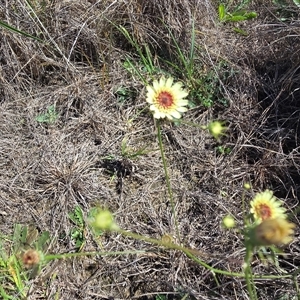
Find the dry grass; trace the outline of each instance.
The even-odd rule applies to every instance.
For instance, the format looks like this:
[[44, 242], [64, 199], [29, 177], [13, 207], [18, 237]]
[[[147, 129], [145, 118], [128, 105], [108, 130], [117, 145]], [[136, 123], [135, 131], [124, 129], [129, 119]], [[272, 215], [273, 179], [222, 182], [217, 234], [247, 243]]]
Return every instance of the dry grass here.
[[[183, 52], [188, 53], [191, 41], [191, 19], [195, 20], [197, 53], [195, 62], [198, 76], [210, 71], [219, 79], [220, 96], [227, 99], [227, 108], [219, 103], [208, 109], [198, 105], [185, 114], [185, 120], [204, 125], [214, 119], [226, 120], [229, 127], [229, 135], [222, 140], [224, 146], [232, 148], [230, 155], [219, 155], [216, 150], [217, 143], [206, 133], [192, 126], [163, 124], [163, 138], [175, 200], [180, 233], [185, 245], [212, 255], [207, 261], [210, 265], [232, 271], [241, 271], [244, 249], [240, 234], [223, 230], [220, 225], [223, 216], [231, 212], [242, 223], [242, 186], [245, 181], [251, 181], [254, 191], [271, 188], [291, 212], [298, 206], [299, 188], [299, 112], [300, 46], [299, 11], [292, 3], [281, 13], [272, 1], [254, 1], [250, 7], [259, 13], [258, 19], [238, 24], [250, 34], [245, 37], [234, 33], [230, 24], [218, 24], [217, 5], [211, 1], [180, 1], [170, 0], [148, 1], [132, 0], [124, 1], [31, 1], [32, 8], [23, 0], [5, 0], [0, 5], [0, 20], [48, 42], [44, 44], [0, 28], [0, 167], [0, 233], [11, 234], [15, 223], [32, 224], [41, 231], [48, 230], [53, 240], [49, 253], [75, 252], [74, 244], [69, 234], [72, 225], [67, 215], [77, 205], [81, 206], [85, 214], [95, 205], [107, 207], [114, 213], [121, 228], [156, 238], [175, 232], [153, 120], [145, 108], [145, 88], [138, 78], [127, 72], [123, 65], [126, 54], [138, 63], [139, 59], [135, 49], [114, 25], [123, 25], [140, 45], [149, 44], [157, 66], [165, 69], [182, 80], [186, 80], [186, 74], [174, 71], [159, 58], [179, 64], [176, 48], [168, 30], [172, 32]], [[112, 234], [101, 236], [102, 250], [91, 235], [87, 233], [84, 251], [148, 250], [148, 254], [74, 259], [48, 265], [37, 278], [27, 283], [31, 286], [28, 299], [53, 299], [57, 292], [60, 299], [155, 299], [157, 294], [165, 294], [169, 299], [214, 299], [248, 299], [244, 280], [217, 275], [218, 285], [209, 271], [193, 262], [180, 252], [163, 250], [149, 244]], [[295, 290], [289, 280], [257, 281], [259, 299], [295, 299]], [[124, 163], [121, 146], [125, 138], [132, 152], [145, 148], [146, 153], [128, 161], [123, 172], [122, 186], [110, 173], [114, 167]], [[280, 258], [280, 266], [289, 272], [299, 265], [299, 240], [298, 236], [286, 250], [288, 256]], [[53, 124], [37, 123], [36, 117], [44, 113], [50, 105], [55, 105], [60, 118]], [[270, 274], [278, 272], [274, 265], [264, 266], [256, 259], [252, 268], [256, 274]], [[122, 103], [118, 97], [118, 88], [130, 89], [131, 95]], [[218, 69], [220, 61], [226, 62], [227, 73], [234, 70], [230, 76], [224, 76], [225, 69]], [[287, 14], [288, 22], [279, 21], [278, 13]], [[294, 213], [292, 221], [299, 225], [299, 218]], [[110, 156], [114, 158], [113, 163], [106, 158]], [[286, 294], [289, 298], [279, 298]]]

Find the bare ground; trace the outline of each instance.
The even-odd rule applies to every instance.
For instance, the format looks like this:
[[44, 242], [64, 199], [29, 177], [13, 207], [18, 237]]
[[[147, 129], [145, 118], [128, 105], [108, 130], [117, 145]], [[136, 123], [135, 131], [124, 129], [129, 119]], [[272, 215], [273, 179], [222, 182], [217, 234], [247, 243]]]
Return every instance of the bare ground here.
[[[117, 223], [124, 229], [157, 238], [167, 234], [176, 235], [153, 119], [146, 107], [144, 86], [137, 76], [129, 73], [123, 66], [126, 56], [139, 63], [137, 51], [114, 26], [123, 25], [140, 45], [149, 44], [157, 67], [164, 69], [180, 80], [186, 81], [186, 75], [174, 70], [166, 64], [165, 59], [177, 63], [176, 48], [168, 30], [172, 32], [183, 52], [188, 53], [191, 42], [191, 19], [195, 21], [196, 57], [196, 77], [211, 71], [217, 79], [218, 98], [226, 99], [226, 106], [216, 100], [210, 109], [198, 104], [184, 115], [184, 120], [199, 124], [206, 124], [215, 119], [225, 120], [228, 127], [228, 135], [222, 139], [222, 146], [232, 149], [228, 155], [222, 155], [215, 149], [219, 144], [204, 131], [188, 125], [163, 124], [162, 131], [171, 182], [176, 202], [176, 213], [183, 244], [212, 256], [203, 260], [215, 267], [232, 271], [241, 271], [244, 252], [242, 237], [233, 231], [225, 231], [220, 224], [225, 214], [232, 213], [241, 225], [243, 219], [242, 204], [243, 184], [250, 181], [254, 190], [246, 193], [245, 198], [248, 202], [254, 192], [269, 188], [284, 202], [298, 227], [299, 221], [296, 210], [299, 200], [299, 81], [300, 43], [299, 10], [292, 2], [280, 11], [272, 1], [254, 1], [250, 8], [259, 13], [258, 18], [238, 25], [249, 33], [246, 37], [232, 31], [232, 24], [218, 24], [217, 5], [210, 1], [178, 1], [170, 0], [148, 1], [32, 1], [32, 9], [25, 1], [13, 0], [0, 3], [0, 20], [48, 42], [43, 43], [0, 28], [0, 116], [0, 167], [0, 233], [12, 235], [14, 224], [34, 225], [40, 231], [49, 230], [52, 240], [47, 253], [67, 253], [77, 251], [70, 235], [71, 222], [67, 216], [77, 205], [81, 206], [86, 216], [92, 206], [108, 207], [115, 215]], [[84, 251], [148, 250], [148, 254], [76, 258], [52, 263], [46, 266], [38, 276], [29, 282], [30, 292], [27, 299], [64, 299], [156, 299], [156, 294], [167, 295], [166, 299], [248, 299], [245, 280], [218, 275], [215, 279], [210, 271], [196, 264], [178, 251], [166, 250], [116, 234], [106, 234], [101, 237], [102, 248], [88, 231]], [[270, 280], [256, 282], [260, 299], [295, 299], [295, 289], [289, 280]], [[295, 241], [284, 250], [288, 255], [279, 259], [280, 266], [289, 273], [299, 265], [298, 228]], [[36, 117], [46, 112], [54, 104], [59, 117], [54, 124], [37, 123]], [[278, 274], [278, 269], [271, 265], [265, 266], [255, 259], [252, 267], [256, 274]], [[126, 141], [130, 154], [144, 148], [144, 153], [135, 158], [127, 159], [121, 149], [122, 142]], [[117, 91], [121, 88], [131, 92], [124, 100]], [[281, 21], [277, 14], [285, 14], [286, 21]]]

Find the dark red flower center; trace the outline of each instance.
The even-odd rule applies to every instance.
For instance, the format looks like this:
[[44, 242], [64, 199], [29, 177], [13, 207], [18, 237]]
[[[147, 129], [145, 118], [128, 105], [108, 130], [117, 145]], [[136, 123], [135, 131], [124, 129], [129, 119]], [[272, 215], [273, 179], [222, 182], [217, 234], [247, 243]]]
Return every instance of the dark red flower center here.
[[161, 92], [158, 96], [158, 104], [164, 108], [168, 108], [172, 106], [174, 101], [173, 102], [173, 98], [171, 94], [167, 92]]
[[265, 204], [260, 204], [257, 210], [258, 215], [261, 217], [262, 221], [263, 220], [269, 219], [272, 215], [271, 210], [269, 206]]

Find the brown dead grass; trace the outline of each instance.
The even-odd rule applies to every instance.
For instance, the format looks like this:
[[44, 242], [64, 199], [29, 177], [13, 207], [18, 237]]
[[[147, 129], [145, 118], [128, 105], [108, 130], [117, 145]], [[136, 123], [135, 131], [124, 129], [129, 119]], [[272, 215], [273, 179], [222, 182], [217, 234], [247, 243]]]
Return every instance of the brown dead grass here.
[[[243, 260], [243, 246], [240, 234], [225, 231], [219, 226], [223, 216], [231, 212], [242, 223], [242, 186], [245, 181], [251, 181], [254, 191], [271, 187], [291, 211], [297, 207], [299, 192], [299, 62], [299, 10], [291, 6], [287, 11], [291, 14], [289, 22], [280, 22], [276, 16], [277, 9], [271, 1], [262, 4], [257, 0], [251, 7], [259, 13], [259, 19], [239, 24], [250, 34], [246, 37], [235, 34], [229, 25], [217, 24], [216, 5], [209, 1], [178, 1], [170, 0], [148, 1], [32, 1], [34, 14], [24, 1], [12, 0], [1, 3], [0, 20], [47, 41], [43, 44], [0, 28], [0, 117], [0, 173], [1, 234], [11, 234], [15, 223], [32, 224], [41, 231], [49, 230], [53, 241], [49, 253], [74, 252], [75, 248], [69, 234], [71, 225], [67, 214], [80, 204], [86, 214], [96, 204], [112, 210], [120, 227], [148, 236], [158, 238], [165, 234], [175, 235], [174, 226], [152, 117], [148, 112], [139, 113], [145, 106], [145, 88], [137, 78], [130, 75], [123, 67], [125, 53], [138, 61], [135, 49], [111, 23], [124, 26], [140, 44], [148, 44], [156, 57], [176, 60], [176, 49], [162, 20], [172, 32], [184, 52], [188, 53], [191, 39], [191, 19], [195, 19], [197, 52], [197, 62], [200, 73], [216, 69], [219, 61], [223, 59], [236, 72], [223, 81], [223, 74], [217, 73], [222, 87], [222, 96], [228, 100], [228, 107], [217, 104], [208, 110], [199, 105], [185, 114], [185, 120], [205, 124], [214, 119], [226, 120], [229, 127], [229, 135], [223, 139], [224, 145], [232, 149], [230, 155], [220, 155], [215, 151], [216, 142], [207, 134], [194, 127], [163, 124], [163, 137], [175, 199], [180, 233], [186, 246], [197, 249], [211, 255], [212, 259], [205, 259], [211, 266], [240, 272]], [[29, 299], [52, 299], [59, 292], [59, 299], [155, 299], [155, 294], [163, 294], [172, 299], [215, 299], [248, 299], [244, 280], [217, 275], [218, 285], [209, 271], [197, 265], [181, 253], [162, 249], [115, 234], [107, 234], [102, 237], [103, 250], [99, 248], [91, 235], [87, 235], [85, 251], [148, 250], [148, 254], [111, 257], [83, 258], [65, 261], [47, 266], [37, 278], [27, 283], [31, 286]], [[122, 161], [121, 144], [125, 137], [132, 151], [146, 147], [147, 153], [129, 161], [131, 175], [123, 178], [122, 191], [118, 191], [116, 179], [112, 180], [105, 157], [112, 156], [117, 163]], [[287, 294], [292, 298], [295, 292], [290, 281], [278, 280], [256, 282], [260, 299], [279, 299], [280, 295]], [[299, 250], [297, 238], [285, 251], [289, 254], [279, 260], [282, 267], [291, 272], [299, 262]], [[59, 120], [53, 125], [38, 124], [36, 117], [54, 104], [59, 114]], [[277, 272], [275, 267], [262, 265], [259, 261], [253, 261], [254, 272], [260, 274]], [[134, 92], [122, 105], [118, 100], [117, 90], [124, 87]], [[183, 81], [185, 74], [173, 74]], [[156, 60], [156, 64], [166, 68], [161, 61]], [[292, 221], [300, 223], [295, 214]], [[214, 254], [221, 254], [223, 258], [216, 258]]]

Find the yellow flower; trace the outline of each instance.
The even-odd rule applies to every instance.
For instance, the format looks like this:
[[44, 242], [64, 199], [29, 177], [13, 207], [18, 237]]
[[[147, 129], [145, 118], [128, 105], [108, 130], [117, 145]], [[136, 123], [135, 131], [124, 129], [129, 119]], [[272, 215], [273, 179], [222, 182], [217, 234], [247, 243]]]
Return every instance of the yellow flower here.
[[250, 203], [251, 208], [250, 211], [253, 215], [255, 220], [256, 221], [260, 222], [265, 220], [279, 218], [286, 218], [286, 213], [285, 215], [286, 209], [282, 207], [281, 208], [282, 202], [278, 200], [273, 196], [273, 192], [269, 190], [265, 190], [264, 192], [258, 193], [256, 195], [252, 201]]
[[182, 83], [178, 82], [173, 85], [173, 78], [171, 77], [165, 80], [165, 77], [161, 77], [159, 81], [155, 80], [154, 79], [153, 86], [147, 86], [147, 95], [146, 100], [150, 105], [150, 110], [154, 113], [154, 118], [158, 119], [167, 117], [170, 120], [177, 119], [181, 118], [181, 114], [187, 111], [188, 100], [182, 99], [188, 96], [188, 92], [182, 88]]
[[287, 244], [293, 240], [293, 236], [294, 232], [295, 224], [289, 222], [285, 219], [281, 218], [276, 218], [274, 219], [268, 219], [264, 221], [258, 225], [254, 228], [252, 233], [250, 239], [254, 245], [259, 246], [266, 246], [275, 245], [279, 246], [282, 245]]

